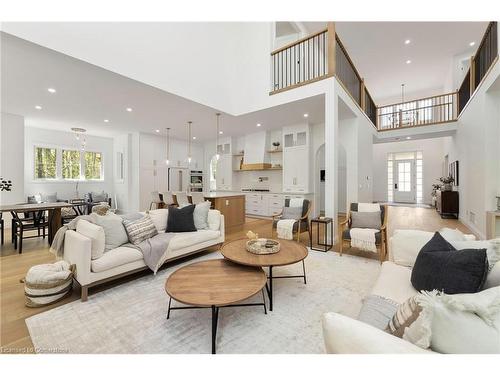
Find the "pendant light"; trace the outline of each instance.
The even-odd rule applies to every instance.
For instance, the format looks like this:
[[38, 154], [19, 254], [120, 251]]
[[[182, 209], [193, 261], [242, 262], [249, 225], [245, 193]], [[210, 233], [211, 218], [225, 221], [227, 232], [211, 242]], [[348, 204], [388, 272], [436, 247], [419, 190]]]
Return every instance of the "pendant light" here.
[[80, 144], [76, 146], [79, 148], [83, 151], [85, 151], [86, 143], [86, 136], [85, 138], [86, 129], [73, 127], [75, 128], [71, 128], [72, 132], [73, 131], [76, 142]]
[[170, 163], [170, 128], [166, 128], [166, 165], [169, 165]]
[[220, 115], [221, 115], [220, 113], [216, 113], [216, 156], [216, 160], [219, 160], [220, 156], [218, 151], [219, 139], [220, 130], [219, 128], [220, 124], [219, 123]]
[[192, 159], [191, 150], [191, 133], [192, 121], [188, 121], [188, 159], [187, 157], [188, 164], [191, 164]]

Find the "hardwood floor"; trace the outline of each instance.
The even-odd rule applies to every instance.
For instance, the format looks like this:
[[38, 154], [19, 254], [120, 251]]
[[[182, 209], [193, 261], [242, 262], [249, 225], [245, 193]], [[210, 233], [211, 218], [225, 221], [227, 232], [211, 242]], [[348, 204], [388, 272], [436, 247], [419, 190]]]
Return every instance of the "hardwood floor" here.
[[[80, 298], [80, 291], [78, 285], [74, 289], [72, 295], [53, 305], [40, 308], [29, 308], [24, 305], [24, 290], [23, 285], [19, 280], [24, 277], [28, 269], [33, 265], [55, 261], [53, 254], [49, 254], [47, 240], [37, 239], [26, 240], [23, 246], [23, 254], [18, 255], [10, 242], [10, 233], [7, 229], [5, 236], [5, 244], [1, 247], [0, 264], [0, 353], [29, 353], [33, 347], [25, 322], [26, 318]], [[430, 231], [434, 231], [444, 227], [457, 228], [465, 233], [471, 233], [460, 221], [451, 219], [441, 219], [434, 209], [406, 207], [396, 207], [390, 206], [388, 210], [388, 235], [391, 236], [395, 229], [418, 229]], [[263, 237], [269, 236], [271, 232], [271, 221], [258, 219], [247, 218], [242, 230], [232, 233], [226, 234], [226, 241], [242, 238], [249, 229]], [[93, 288], [90, 293], [90, 299], [93, 293], [112, 287], [123, 282], [141, 277], [150, 272], [145, 271]], [[344, 253], [349, 254], [366, 256], [366, 252], [360, 252], [353, 249], [344, 249]], [[304, 233], [301, 237], [301, 242], [308, 244], [308, 234]], [[185, 259], [170, 263], [166, 267], [185, 261]], [[215, 247], [207, 251], [217, 251]]]

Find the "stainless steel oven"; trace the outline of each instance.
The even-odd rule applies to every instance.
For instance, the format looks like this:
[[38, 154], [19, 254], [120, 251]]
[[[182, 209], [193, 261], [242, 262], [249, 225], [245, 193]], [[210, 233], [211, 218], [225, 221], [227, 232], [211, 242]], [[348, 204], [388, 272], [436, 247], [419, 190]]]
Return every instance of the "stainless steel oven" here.
[[190, 190], [195, 192], [199, 192], [203, 191], [203, 171], [197, 170], [191, 170], [190, 173]]

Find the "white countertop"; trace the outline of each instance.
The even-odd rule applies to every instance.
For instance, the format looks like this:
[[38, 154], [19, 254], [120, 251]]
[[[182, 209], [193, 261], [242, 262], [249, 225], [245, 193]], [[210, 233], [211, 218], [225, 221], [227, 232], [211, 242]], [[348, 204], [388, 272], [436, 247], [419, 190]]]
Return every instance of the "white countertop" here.
[[204, 193], [204, 197], [207, 198], [221, 198], [230, 197], [241, 196], [245, 196], [245, 194], [241, 192], [220, 191], [219, 191], [215, 191], [217, 192], [208, 192]]
[[314, 193], [289, 192], [285, 192], [279, 191], [280, 192], [271, 191], [267, 192], [253, 191], [244, 191], [246, 192], [238, 191], [217, 191], [214, 193], [227, 193], [240, 195], [253, 194], [260, 194], [281, 195], [309, 195]]

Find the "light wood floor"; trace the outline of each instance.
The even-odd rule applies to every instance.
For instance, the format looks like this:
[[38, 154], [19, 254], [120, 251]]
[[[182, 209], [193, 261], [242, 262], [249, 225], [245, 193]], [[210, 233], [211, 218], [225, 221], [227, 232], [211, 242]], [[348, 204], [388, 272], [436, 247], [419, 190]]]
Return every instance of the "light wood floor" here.
[[[24, 305], [24, 294], [23, 284], [19, 282], [30, 267], [37, 264], [54, 262], [54, 256], [48, 252], [47, 240], [37, 239], [26, 240], [23, 245], [23, 254], [17, 254], [10, 242], [10, 233], [7, 229], [5, 235], [5, 244], [1, 247], [0, 258], [0, 353], [17, 352], [21, 353], [31, 350], [33, 346], [24, 320], [31, 316], [69, 302], [79, 299], [80, 290], [76, 286], [71, 296], [56, 304], [41, 308], [29, 308]], [[395, 229], [418, 229], [430, 231], [434, 231], [444, 227], [457, 228], [466, 234], [471, 232], [458, 220], [447, 219], [443, 221], [433, 209], [403, 207], [388, 207], [388, 232], [389, 238]], [[270, 220], [264, 220], [247, 218], [243, 229], [233, 233], [226, 234], [226, 240], [228, 241], [244, 237], [248, 229], [257, 232], [262, 237], [270, 235], [271, 224]], [[123, 282], [146, 275], [149, 271], [144, 271], [104, 285], [93, 288], [90, 292], [90, 299], [93, 294]], [[345, 249], [344, 253], [355, 255], [366, 255], [353, 249]], [[301, 235], [301, 242], [308, 244], [308, 233]], [[215, 247], [207, 251], [216, 251]], [[178, 261], [182, 262], [186, 259]]]

